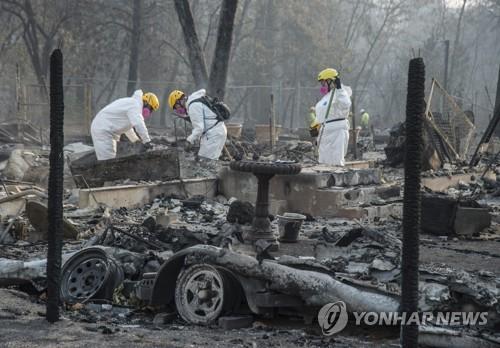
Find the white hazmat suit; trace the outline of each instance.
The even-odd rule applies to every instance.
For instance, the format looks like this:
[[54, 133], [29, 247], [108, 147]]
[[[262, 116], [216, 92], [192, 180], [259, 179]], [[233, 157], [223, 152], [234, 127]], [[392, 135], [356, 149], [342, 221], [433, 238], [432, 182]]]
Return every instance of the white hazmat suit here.
[[193, 144], [200, 139], [200, 148], [198, 154], [199, 156], [213, 160], [217, 160], [220, 156], [227, 137], [227, 132], [225, 124], [221, 121], [217, 121], [217, 116], [210, 108], [201, 102], [192, 102], [206, 95], [206, 89], [200, 89], [189, 96], [187, 100], [187, 112], [191, 120], [193, 129], [191, 135], [186, 139], [189, 143]]
[[134, 127], [144, 144], [151, 141], [142, 115], [143, 103], [143, 94], [142, 90], [137, 90], [131, 97], [121, 98], [109, 104], [98, 112], [91, 125], [91, 134], [96, 154], [98, 160], [105, 160], [115, 158], [117, 149], [117, 142], [124, 133], [132, 143], [140, 141], [135, 132]]
[[[342, 89], [333, 89], [320, 100], [315, 106], [316, 116], [319, 123], [323, 125], [320, 131], [319, 145], [319, 163], [342, 166], [346, 165], [344, 159], [347, 152], [349, 139], [349, 124], [348, 117], [351, 104], [350, 96], [352, 92], [349, 86], [342, 86]], [[328, 117], [326, 114], [331, 93], [335, 93], [332, 102]]]

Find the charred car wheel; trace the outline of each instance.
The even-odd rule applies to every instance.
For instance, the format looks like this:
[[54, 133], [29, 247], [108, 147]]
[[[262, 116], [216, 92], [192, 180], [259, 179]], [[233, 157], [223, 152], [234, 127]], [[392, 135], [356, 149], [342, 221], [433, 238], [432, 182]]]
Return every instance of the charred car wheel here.
[[220, 316], [233, 310], [240, 301], [240, 288], [233, 277], [224, 269], [206, 264], [196, 264], [183, 269], [177, 279], [175, 290], [175, 302], [178, 313], [183, 319], [189, 323], [206, 325], [214, 322]]
[[104, 250], [98, 247], [93, 247], [81, 250], [72, 256], [64, 265], [62, 269], [61, 290], [61, 296], [62, 300], [69, 303], [84, 302], [91, 298], [111, 300], [114, 289], [123, 281], [124, 277], [123, 271], [114, 259], [108, 256]]

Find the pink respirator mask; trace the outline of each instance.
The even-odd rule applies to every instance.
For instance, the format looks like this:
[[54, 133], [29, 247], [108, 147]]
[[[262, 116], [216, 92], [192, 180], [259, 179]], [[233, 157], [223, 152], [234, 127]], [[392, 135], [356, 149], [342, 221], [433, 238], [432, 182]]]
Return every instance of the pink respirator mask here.
[[143, 107], [142, 114], [142, 115], [145, 120], [149, 119], [152, 115], [152, 113], [149, 107]]
[[329, 90], [328, 86], [321, 86], [320, 89], [320, 94], [324, 96], [324, 95], [328, 94]]
[[187, 111], [186, 108], [182, 107], [179, 107], [175, 109], [174, 112], [179, 115], [179, 116], [184, 117], [187, 115]]

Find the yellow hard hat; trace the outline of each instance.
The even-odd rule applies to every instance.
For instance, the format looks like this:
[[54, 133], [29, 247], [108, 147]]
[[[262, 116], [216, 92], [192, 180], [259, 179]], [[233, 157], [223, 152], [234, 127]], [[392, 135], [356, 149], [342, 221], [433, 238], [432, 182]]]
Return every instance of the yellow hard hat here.
[[180, 99], [185, 95], [184, 92], [183, 92], [179, 90], [175, 90], [171, 92], [168, 98], [168, 103], [171, 109], [173, 109], [176, 102]]
[[318, 75], [318, 81], [330, 79], [335, 80], [337, 76], [338, 78], [339, 73], [335, 69], [331, 68], [329, 68], [322, 70]]
[[142, 100], [150, 106], [152, 107], [153, 111], [155, 111], [159, 109], [159, 101], [157, 97], [154, 93], [149, 92], [144, 94], [143, 95]]

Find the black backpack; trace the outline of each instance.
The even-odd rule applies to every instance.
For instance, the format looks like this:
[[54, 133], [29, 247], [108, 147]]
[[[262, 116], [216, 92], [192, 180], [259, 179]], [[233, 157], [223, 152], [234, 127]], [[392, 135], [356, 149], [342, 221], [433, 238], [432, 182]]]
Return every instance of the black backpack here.
[[214, 112], [219, 122], [223, 122], [230, 119], [231, 113], [230, 108], [222, 101], [215, 97], [204, 96], [194, 100], [189, 103], [190, 105], [195, 102], [200, 102], [208, 107], [212, 111]]

